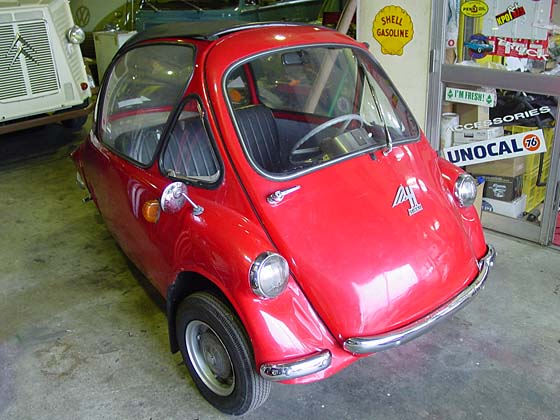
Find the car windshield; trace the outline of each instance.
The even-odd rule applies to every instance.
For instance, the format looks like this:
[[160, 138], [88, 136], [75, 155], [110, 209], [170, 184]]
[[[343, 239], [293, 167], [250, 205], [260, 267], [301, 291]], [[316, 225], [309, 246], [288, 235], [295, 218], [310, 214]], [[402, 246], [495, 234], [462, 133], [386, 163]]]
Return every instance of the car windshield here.
[[419, 139], [419, 129], [408, 108], [383, 71], [364, 51], [347, 47], [321, 47], [317, 46], [278, 51], [273, 53], [260, 55], [239, 64], [229, 71], [225, 81], [228, 97], [244, 151], [250, 161], [260, 173], [274, 177], [290, 177], [320, 166], [327, 165], [358, 154]]
[[239, 4], [239, 0], [168, 0], [170, 1], [162, 0], [144, 0], [140, 5], [140, 10], [150, 10], [155, 12], [165, 10], [189, 10], [193, 9], [197, 10], [201, 9], [206, 10], [214, 10], [230, 8], [236, 8]]

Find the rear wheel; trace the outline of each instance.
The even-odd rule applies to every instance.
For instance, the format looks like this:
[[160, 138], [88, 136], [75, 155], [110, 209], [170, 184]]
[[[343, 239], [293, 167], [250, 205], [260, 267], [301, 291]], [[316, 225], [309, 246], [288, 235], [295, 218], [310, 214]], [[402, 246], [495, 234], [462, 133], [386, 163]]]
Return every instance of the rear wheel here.
[[69, 119], [60, 121], [65, 128], [70, 129], [76, 131], [82, 128], [85, 123], [86, 123], [88, 117], [87, 115]]
[[262, 378], [257, 372], [254, 366], [252, 350], [240, 321], [230, 308], [215, 296], [205, 292], [199, 292], [187, 297], [179, 306], [176, 321], [177, 340], [184, 360], [197, 387], [206, 400], [219, 410], [228, 414], [241, 415], [257, 408], [266, 401], [270, 393], [271, 383]]

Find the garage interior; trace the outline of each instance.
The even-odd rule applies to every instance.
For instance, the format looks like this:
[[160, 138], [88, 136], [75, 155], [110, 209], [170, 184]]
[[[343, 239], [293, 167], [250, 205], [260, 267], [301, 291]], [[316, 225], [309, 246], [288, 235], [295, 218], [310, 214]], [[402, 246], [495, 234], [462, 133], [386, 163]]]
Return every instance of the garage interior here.
[[[82, 203], [85, 193], [76, 187], [74, 166], [68, 155], [83, 139], [91, 122], [80, 132], [74, 133], [56, 124], [0, 137], [0, 211], [3, 216], [0, 288], [0, 419], [213, 419], [228, 418], [209, 405], [196, 389], [179, 354], [169, 353], [165, 311], [161, 298], [144, 277], [130, 264], [104, 226], [93, 203]], [[487, 241], [495, 246], [499, 254], [487, 286], [470, 306], [425, 335], [401, 347], [365, 358], [331, 378], [308, 385], [289, 386], [274, 383], [268, 404], [243, 417], [249, 419], [297, 417], [308, 419], [555, 419], [560, 411], [560, 329], [559, 325], [560, 291], [560, 252], [486, 230]]]
[[[0, 228], [2, 244], [0, 258], [0, 419], [230, 419], [207, 402], [197, 389], [179, 353], [170, 353], [165, 301], [151, 283], [124, 254], [106, 226], [95, 205], [77, 185], [75, 165], [69, 156], [91, 131], [92, 113], [82, 128], [53, 123], [0, 135]], [[482, 212], [485, 240], [496, 248], [497, 257], [485, 287], [471, 304], [426, 334], [402, 346], [365, 357], [328, 379], [304, 385], [273, 384], [269, 402], [242, 418], [429, 420], [511, 419], [549, 420], [560, 419], [560, 185], [544, 181], [528, 198], [539, 202], [533, 209], [522, 209], [522, 217], [486, 209]], [[482, 50], [490, 44], [476, 33], [483, 25], [467, 27], [464, 16], [454, 36], [471, 33], [462, 46], [450, 48], [444, 31], [430, 30], [431, 25], [450, 25], [444, 10], [432, 12], [429, 5], [408, 0], [367, 2], [350, 0], [364, 18], [356, 23], [347, 15], [345, 23], [359, 40], [366, 42], [410, 105], [435, 151], [459, 144], [452, 130], [442, 131], [446, 116], [454, 116], [453, 125], [492, 120], [490, 111], [479, 104], [445, 101], [444, 88], [491, 90], [496, 97], [520, 93], [555, 102], [548, 110], [547, 135], [547, 164], [517, 172], [513, 178], [539, 172], [539, 184], [543, 169], [553, 179], [560, 180], [560, 134], [555, 121], [560, 121], [558, 72], [551, 81], [544, 76], [535, 84], [520, 71], [502, 81], [503, 72], [457, 65], [463, 58], [471, 60], [467, 42]], [[401, 55], [384, 53], [371, 27], [382, 6], [393, 8], [396, 2], [413, 16], [408, 23], [415, 34], [402, 46]], [[130, 37], [131, 33], [95, 29], [99, 42], [111, 47], [100, 51], [96, 69], [101, 79], [118, 47]], [[111, 21], [133, 16], [134, 5], [144, 4], [145, 13], [154, 11], [146, 3], [123, 0], [124, 13], [112, 15]], [[558, 58], [560, 54], [560, 7], [557, 0], [542, 0], [554, 4]], [[91, 94], [87, 83], [81, 86], [91, 113], [99, 86]], [[510, 205], [527, 193], [520, 188], [510, 199], [497, 200], [497, 204]], [[441, 63], [432, 60], [434, 43], [443, 47]], [[74, 11], [89, 4], [86, 0], [70, 0]], [[449, 0], [447, 4], [480, 4], [484, 1]], [[427, 72], [410, 78], [412, 65]], [[481, 55], [480, 62], [506, 61]], [[86, 35], [93, 52], [92, 29]], [[526, 68], [527, 73], [547, 70], [543, 68]], [[529, 210], [538, 210], [531, 222]], [[524, 131], [530, 123], [516, 130]], [[47, 112], [49, 118], [58, 112]]]

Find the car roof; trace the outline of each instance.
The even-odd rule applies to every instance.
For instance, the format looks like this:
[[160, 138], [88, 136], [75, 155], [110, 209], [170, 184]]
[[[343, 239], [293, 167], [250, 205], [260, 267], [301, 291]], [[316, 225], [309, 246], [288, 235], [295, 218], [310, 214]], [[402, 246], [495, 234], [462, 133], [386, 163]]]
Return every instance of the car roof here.
[[216, 21], [194, 22], [182, 22], [158, 25], [149, 28], [131, 37], [125, 44], [122, 49], [129, 48], [144, 41], [165, 38], [192, 38], [206, 40], [214, 40], [231, 33], [257, 28], [270, 27], [307, 26], [311, 26], [306, 24], [290, 22], [259, 22], [251, 23], [235, 20], [214, 20]]

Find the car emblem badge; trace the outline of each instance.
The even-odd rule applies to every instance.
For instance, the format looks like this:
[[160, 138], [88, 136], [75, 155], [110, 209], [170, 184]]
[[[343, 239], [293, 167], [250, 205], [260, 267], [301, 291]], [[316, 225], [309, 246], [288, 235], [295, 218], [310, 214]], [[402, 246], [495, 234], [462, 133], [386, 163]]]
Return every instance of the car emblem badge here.
[[30, 44], [18, 33], [16, 33], [16, 36], [13, 41], [7, 53], [6, 52], [6, 57], [15, 51], [15, 54], [12, 59], [8, 68], [10, 69], [12, 66], [20, 56], [24, 56], [27, 59], [35, 63], [35, 64], [39, 64], [34, 58], [31, 54], [36, 52]]
[[407, 201], [409, 202], [410, 206], [407, 213], [411, 216], [423, 210], [422, 205], [418, 201], [416, 197], [414, 192], [410, 186], [406, 186], [406, 187], [401, 184], [398, 189], [392, 206], [393, 208]]

